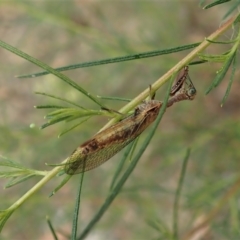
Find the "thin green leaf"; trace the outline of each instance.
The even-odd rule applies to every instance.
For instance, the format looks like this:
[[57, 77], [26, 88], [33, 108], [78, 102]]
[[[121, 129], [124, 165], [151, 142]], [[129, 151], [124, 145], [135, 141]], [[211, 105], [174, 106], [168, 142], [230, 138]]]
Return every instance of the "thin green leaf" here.
[[74, 213], [72, 226], [71, 239], [72, 240], [76, 240], [77, 235], [78, 219], [79, 212], [80, 206], [81, 195], [83, 183], [84, 175], [84, 171], [81, 175], [80, 173], [80, 182], [77, 196], [75, 204], [75, 208]]
[[133, 99], [122, 98], [118, 97], [114, 97], [102, 96], [97, 95], [98, 98], [106, 100], [113, 100], [120, 101], [129, 102]]
[[76, 114], [74, 115], [70, 116], [72, 115], [60, 116], [62, 115], [58, 116], [49, 118], [51, 117], [47, 117], [48, 121], [48, 122], [41, 127], [42, 128], [50, 125], [55, 124], [62, 121], [69, 121], [67, 122], [74, 120], [85, 117], [90, 115], [92, 114], [84, 114], [86, 115], [80, 114]]
[[76, 103], [64, 98], [59, 97], [54, 95], [41, 92], [35, 92], [35, 94], [46, 96], [59, 100], [63, 101], [70, 104], [78, 107], [82, 109], [86, 109], [80, 105], [76, 104]]
[[[120, 114], [112, 110], [99, 110], [85, 109], [87, 110], [82, 109], [70, 108], [67, 108], [63, 109], [59, 109], [49, 113], [44, 118], [48, 120], [47, 123], [43, 124], [41, 127], [41, 129], [45, 128], [51, 125], [64, 121], [68, 122], [81, 118], [95, 116], [99, 116], [99, 115], [107, 117], [111, 117], [111, 118], [116, 116], [116, 114]], [[71, 129], [78, 125], [76, 123], [76, 125], [70, 128]], [[80, 124], [85, 121], [85, 119], [78, 124]]]
[[54, 240], [58, 240], [58, 238], [54, 228], [51, 222], [49, 217], [47, 215], [46, 217], [47, 223], [53, 236]]
[[129, 157], [129, 161], [131, 161], [132, 160], [135, 149], [136, 149], [139, 138], [139, 137], [135, 139], [133, 146], [131, 149], [131, 151]]
[[[99, 110], [85, 109], [87, 110], [82, 109], [70, 108], [67, 108], [63, 109], [59, 109], [49, 113], [44, 117], [47, 119], [54, 120], [58, 118], [66, 117], [73, 118], [77, 118], [89, 116], [97, 116], [102, 115], [108, 117], [112, 117], [116, 116], [116, 113], [114, 111], [108, 110], [109, 111], [103, 110]], [[69, 119], [68, 121], [70, 121]]]
[[[90, 115], [76, 115], [74, 116], [69, 116], [69, 118], [64, 121], [67, 122], [74, 121], [74, 120], [88, 116]], [[91, 113], [90, 116], [92, 116]], [[95, 116], [94, 113], [93, 115]]]
[[[64, 169], [60, 170], [58, 174], [56, 176], [58, 177], [64, 175], [65, 173]], [[48, 165], [47, 163], [46, 165]]]
[[5, 160], [0, 160], [0, 166], [5, 166], [14, 168], [26, 170], [27, 168], [23, 166], [17, 162], [9, 159], [8, 158], [1, 155], [0, 154], [0, 158], [4, 159]]
[[230, 78], [227, 89], [226, 90], [226, 91], [221, 103], [221, 108], [223, 105], [226, 101], [231, 89], [232, 84], [234, 80], [234, 77], [237, 66], [236, 61], [236, 53], [235, 56], [233, 60], [232, 69], [231, 75]]
[[25, 176], [12, 178], [11, 180], [6, 183], [8, 184], [5, 184], [4, 188], [9, 188], [13, 186], [23, 182], [33, 177], [33, 176], [37, 176], [34, 174], [29, 174]]
[[7, 178], [18, 177], [23, 175], [27, 175], [31, 174], [36, 175], [45, 176], [46, 174], [46, 172], [44, 171], [39, 171], [31, 169], [21, 169], [19, 170], [3, 171], [0, 172], [0, 177], [3, 178]]
[[63, 135], [69, 132], [75, 128], [79, 126], [91, 118], [92, 117], [87, 117], [78, 123], [68, 128], [67, 128], [61, 132], [58, 136], [59, 138]]
[[60, 109], [53, 111], [49, 113], [44, 117], [47, 119], [53, 119], [57, 118], [66, 117], [77, 115], [84, 115], [91, 112], [89, 111], [91, 110], [85, 110], [73, 108], [63, 108], [65, 109]]
[[36, 65], [42, 68], [52, 74], [58, 77], [64, 81], [66, 83], [82, 93], [83, 94], [97, 104], [102, 107], [104, 107], [104, 105], [100, 102], [99, 102], [97, 98], [96, 98], [80, 86], [75, 82], [65, 75], [57, 71], [46, 64], [40, 61], [12, 46], [0, 40], [0, 46], [9, 51], [19, 56]]
[[[146, 52], [130, 55], [119, 57], [101, 60], [88, 62], [82, 63], [56, 68], [55, 70], [60, 71], [58, 72], [64, 71], [81, 68], [88, 67], [96, 66], [106, 64], [121, 62], [133, 60], [135, 60], [143, 58], [153, 57], [172, 53], [186, 50], [194, 48], [201, 44], [200, 43], [200, 42], [196, 43], [181, 46], [168, 49], [151, 51], [152, 52]], [[18, 76], [16, 77], [20, 78], [31, 78], [49, 74], [48, 70], [43, 72], [41, 72], [30, 74]]]
[[69, 180], [72, 176], [73, 175], [67, 175], [66, 173], [66, 175], [60, 184], [53, 190], [49, 196], [50, 197], [51, 197], [56, 194], [56, 192], [64, 186]]
[[110, 190], [111, 192], [115, 185], [115, 183], [120, 175], [122, 171], [124, 165], [127, 160], [127, 159], [130, 154], [132, 148], [135, 141], [131, 142], [127, 147], [126, 150], [125, 150], [121, 160], [119, 162], [118, 167], [117, 167], [114, 175], [113, 176], [110, 186]]
[[7, 178], [18, 177], [29, 173], [30, 172], [24, 169], [20, 169], [22, 170], [18, 170], [4, 171], [0, 171], [0, 178]]
[[183, 161], [182, 170], [181, 168], [180, 178], [178, 184], [178, 185], [175, 196], [173, 212], [173, 233], [174, 239], [178, 240], [178, 216], [179, 202], [182, 188], [183, 184], [183, 181], [185, 176], [187, 165], [190, 154], [190, 149], [187, 149], [186, 155]]
[[115, 198], [121, 190], [124, 184], [133, 171], [142, 155], [150, 142], [153, 136], [156, 131], [158, 125], [163, 116], [164, 113], [167, 105], [167, 102], [173, 81], [176, 75], [177, 74], [174, 74], [171, 79], [169, 84], [167, 93], [162, 106], [160, 110], [159, 114], [153, 126], [145, 140], [137, 153], [120, 179], [117, 183], [114, 188], [109, 194], [105, 201], [99, 210], [93, 218], [86, 227], [78, 238], [78, 240], [80, 240], [84, 239], [89, 232], [101, 218], [111, 204]]
[[224, 62], [230, 57], [227, 54], [227, 53], [219, 55], [217, 55], [203, 54], [199, 53], [198, 56], [199, 58], [204, 60], [208, 62]]
[[217, 5], [225, 3], [230, 1], [232, 0], [218, 0], [214, 2], [205, 6], [205, 7], [202, 8], [204, 9], [208, 9]]
[[46, 174], [46, 172], [44, 171], [40, 171], [28, 168], [25, 167], [15, 162], [8, 159], [4, 160], [6, 161], [0, 161], [0, 166], [8, 167], [18, 169], [20, 170], [13, 170], [7, 171], [9, 170], [4, 171], [0, 171], [0, 177], [3, 178], [7, 178], [18, 177], [24, 175], [34, 175], [45, 176]]
[[207, 41], [214, 44], [229, 44], [234, 43], [238, 40], [237, 39], [229, 41], [214, 41], [206, 38], [206, 42]]
[[0, 234], [5, 224], [8, 219], [12, 214], [14, 211], [15, 210], [13, 210], [7, 209], [9, 210], [1, 211], [0, 212]]
[[236, 52], [234, 52], [228, 59], [224, 64], [220, 72], [219, 71], [212, 83], [210, 87], [207, 89], [205, 93], [207, 94], [213, 89], [219, 85], [225, 76], [235, 56]]
[[208, 62], [207, 60], [201, 60], [197, 61], [194, 61], [188, 64], [189, 65], [195, 65], [202, 64]]
[[54, 105], [39, 105], [37, 106], [33, 106], [37, 109], [50, 109], [48, 108], [53, 109], [51, 108], [58, 109], [65, 109], [69, 107]]
[[63, 121], [64, 121], [69, 117], [62, 117], [64, 118], [60, 118], [53, 120], [52, 120], [44, 124], [39, 128], [42, 129], [43, 129], [57, 123]]

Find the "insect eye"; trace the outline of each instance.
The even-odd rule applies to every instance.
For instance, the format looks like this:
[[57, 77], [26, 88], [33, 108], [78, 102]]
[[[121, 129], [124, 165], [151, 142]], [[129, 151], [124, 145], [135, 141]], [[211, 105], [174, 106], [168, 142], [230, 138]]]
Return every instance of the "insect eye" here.
[[192, 96], [196, 94], [196, 89], [194, 88], [192, 88], [188, 90], [188, 96]]

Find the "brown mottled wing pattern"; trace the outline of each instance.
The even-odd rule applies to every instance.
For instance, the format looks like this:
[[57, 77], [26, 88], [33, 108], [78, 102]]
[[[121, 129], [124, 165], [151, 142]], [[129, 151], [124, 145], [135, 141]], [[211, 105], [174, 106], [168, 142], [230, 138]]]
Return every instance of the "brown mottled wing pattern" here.
[[127, 118], [106, 129], [94, 136], [94, 137], [77, 148], [68, 159], [68, 160], [65, 166], [65, 172], [70, 175], [71, 175], [87, 171], [97, 167], [109, 159], [121, 150], [143, 132], [156, 118], [158, 114], [160, 107], [162, 103], [158, 101], [150, 101], [141, 105], [144, 107], [139, 106], [140, 111], [134, 111], [138, 113], [134, 114]]

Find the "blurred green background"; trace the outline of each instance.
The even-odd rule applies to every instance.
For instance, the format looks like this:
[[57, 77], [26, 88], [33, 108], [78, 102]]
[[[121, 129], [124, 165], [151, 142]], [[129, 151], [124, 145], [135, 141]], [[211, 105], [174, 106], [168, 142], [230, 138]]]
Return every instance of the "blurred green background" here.
[[[183, 158], [188, 147], [192, 149], [185, 179], [180, 211], [180, 234], [191, 228], [191, 224], [204, 217], [239, 174], [240, 160], [240, 107], [239, 79], [240, 73], [237, 69], [230, 95], [225, 105], [221, 109], [220, 104], [227, 86], [230, 72], [219, 87], [206, 96], [204, 93], [222, 64], [207, 63], [190, 67], [190, 75], [198, 92], [195, 100], [182, 102], [168, 109], [153, 139], [132, 175], [121, 193], [87, 239], [159, 239], [160, 233], [148, 222], [163, 222], [171, 229], [174, 194], [178, 181]], [[58, 67], [81, 62], [97, 60], [173, 47], [200, 41], [217, 29], [226, 10], [227, 4], [203, 11], [196, 1], [53, 1], [33, 1], [0, 1], [0, 39], [53, 67]], [[90, 101], [57, 78], [51, 75], [30, 79], [18, 79], [13, 76], [42, 71], [34, 65], [0, 48], [0, 154], [22, 163], [25, 166], [41, 170], [49, 170], [45, 163], [59, 163], [72, 153], [75, 148], [95, 134], [109, 119], [97, 116], [61, 138], [57, 138], [60, 131], [66, 126], [62, 123], [43, 130], [39, 129], [48, 110], [35, 110], [34, 105], [42, 105], [46, 103], [57, 103], [53, 100], [33, 93], [37, 91], [46, 92], [67, 98], [87, 107], [96, 108]], [[133, 98], [155, 81], [185, 56], [186, 52], [120, 63], [68, 71], [64, 73], [94, 95], [114, 96]], [[53, 239], [45, 219], [46, 214], [50, 217], [56, 229], [67, 235], [71, 232], [71, 224], [79, 177], [75, 177], [52, 198], [47, 197], [60, 181], [59, 177], [54, 179], [30, 199], [17, 211], [13, 214], [6, 224], [0, 239]], [[84, 227], [99, 208], [108, 192], [112, 176], [123, 151], [102, 166], [85, 174], [80, 215], [80, 230]], [[238, 223], [238, 200], [237, 195], [221, 212], [208, 227], [205, 239], [236, 239], [240, 236]], [[1, 193], [0, 210], [6, 209], [36, 183], [41, 178], [37, 177], [4, 191], [5, 180], [0, 180]], [[205, 53], [223, 53], [229, 46], [213, 45]], [[107, 101], [108, 108], [117, 109], [123, 107], [123, 102]], [[156, 99], [164, 99], [165, 87], [157, 92]], [[221, 40], [231, 40], [232, 30], [222, 36]], [[231, 208], [236, 213], [237, 218], [232, 219]], [[29, 128], [31, 123], [37, 124], [35, 128]], [[65, 239], [62, 235], [58, 239]], [[140, 140], [144, 139], [145, 132]]]

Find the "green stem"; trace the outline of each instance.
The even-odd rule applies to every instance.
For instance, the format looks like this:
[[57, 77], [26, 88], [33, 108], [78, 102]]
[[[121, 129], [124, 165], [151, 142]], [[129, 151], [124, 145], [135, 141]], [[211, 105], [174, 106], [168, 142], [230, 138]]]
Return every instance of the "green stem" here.
[[[229, 19], [229, 20], [213, 33], [208, 37], [197, 47], [192, 51], [184, 58], [165, 74], [161, 77], [154, 83], [150, 86], [152, 86], [152, 92], [154, 92], [158, 90], [162, 85], [168, 81], [174, 72], [177, 72], [185, 66], [194, 58], [198, 55], [198, 53], [203, 51], [205, 49], [211, 44], [208, 40], [214, 40], [220, 35], [224, 33], [230, 27], [231, 27], [235, 20], [238, 16], [238, 14], [233, 17]], [[123, 113], [123, 114], [128, 112], [149, 96], [149, 88], [147, 88], [129, 103], [119, 110], [119, 112]], [[100, 131], [107, 128], [108, 127], [119, 120], [121, 116], [118, 116], [108, 122]]]
[[54, 177], [55, 177], [58, 172], [59, 172], [62, 167], [63, 166], [58, 166], [60, 167], [56, 167], [51, 171], [44, 177], [33, 187], [26, 193], [13, 204], [5, 211], [13, 211], [23, 204], [28, 198], [29, 198], [43, 186], [50, 180]]

